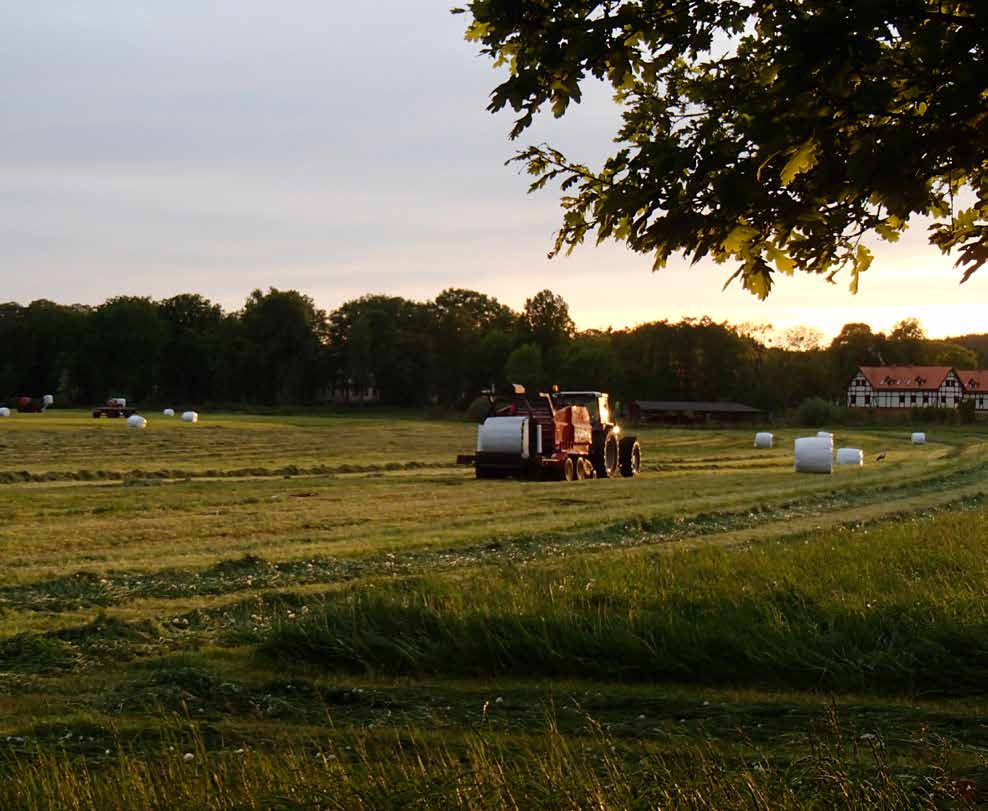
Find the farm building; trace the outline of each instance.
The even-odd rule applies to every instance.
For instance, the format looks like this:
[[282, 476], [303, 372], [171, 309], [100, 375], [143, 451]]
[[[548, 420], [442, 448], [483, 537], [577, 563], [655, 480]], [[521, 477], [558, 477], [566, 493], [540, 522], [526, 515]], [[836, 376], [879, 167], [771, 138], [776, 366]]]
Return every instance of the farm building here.
[[656, 422], [676, 424], [694, 424], [708, 422], [740, 422], [758, 420], [764, 416], [764, 412], [746, 405], [732, 402], [680, 401], [648, 401], [640, 400], [631, 402], [628, 408], [630, 418], [636, 422]]
[[944, 366], [884, 366], [880, 367], [860, 367], [848, 385], [847, 394], [847, 406], [853, 408], [904, 409], [922, 407], [956, 408], [963, 398], [975, 396], [976, 408], [982, 410], [988, 407], [988, 394], [982, 395], [974, 392], [988, 392], [988, 372], [976, 370], [960, 371]]
[[988, 411], [988, 370], [955, 370], [960, 379], [965, 399], [974, 399], [976, 411]]

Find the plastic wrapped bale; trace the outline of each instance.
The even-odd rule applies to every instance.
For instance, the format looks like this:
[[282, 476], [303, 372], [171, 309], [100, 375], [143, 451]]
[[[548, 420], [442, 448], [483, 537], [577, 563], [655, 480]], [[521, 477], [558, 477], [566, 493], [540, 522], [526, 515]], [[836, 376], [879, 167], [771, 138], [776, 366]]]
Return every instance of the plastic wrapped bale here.
[[52, 405], [54, 401], [53, 395], [47, 394], [42, 397], [44, 407], [48, 407]]
[[926, 444], [926, 434], [922, 432], [913, 432], [911, 438], [912, 444]]
[[170, 408], [167, 408], [163, 410], [163, 416], [168, 417], [174, 417], [175, 413], [174, 409]]
[[852, 448], [838, 448], [836, 455], [836, 463], [840, 466], [844, 465], [859, 466], [863, 466], [864, 460], [864, 455], [863, 450]]
[[198, 412], [193, 411], [187, 411], [182, 414], [181, 419], [183, 422], [190, 423], [197, 423], [199, 418]]
[[147, 420], [142, 416], [135, 414], [127, 418], [126, 423], [128, 427], [140, 429], [146, 428]]
[[768, 432], [759, 432], [755, 434], [754, 447], [758, 449], [769, 449], [773, 447], [773, 440], [774, 442], [773, 434]]
[[833, 467], [833, 441], [822, 437], [804, 437], [795, 439], [794, 448], [794, 471], [798, 473], [808, 473], [831, 474]]
[[10, 417], [11, 412], [8, 407], [0, 407], [0, 418]]

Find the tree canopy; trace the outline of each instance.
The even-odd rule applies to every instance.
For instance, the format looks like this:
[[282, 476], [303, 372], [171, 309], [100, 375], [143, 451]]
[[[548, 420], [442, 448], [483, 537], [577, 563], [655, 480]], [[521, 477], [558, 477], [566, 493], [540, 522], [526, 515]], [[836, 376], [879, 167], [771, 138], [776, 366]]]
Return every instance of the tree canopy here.
[[589, 235], [624, 242], [634, 251], [653, 256], [656, 270], [677, 253], [695, 263], [706, 257], [734, 264], [733, 278], [762, 299], [770, 293], [774, 275], [803, 271], [833, 279], [844, 268], [849, 272], [852, 293], [872, 260], [868, 238], [896, 241], [914, 215], [933, 217], [928, 239], [946, 253], [956, 248], [962, 282], [988, 260], [988, 70], [988, 3], [981, 0], [475, 0], [455, 11], [472, 14], [466, 35], [509, 74], [492, 92], [490, 110], [510, 107], [519, 114], [510, 135], [519, 137], [547, 104], [557, 118], [582, 97], [582, 86], [589, 78], [609, 82], [624, 113], [614, 152], [597, 171], [547, 145], [531, 146], [517, 155], [533, 177], [532, 191], [552, 181], [561, 182], [563, 219], [552, 254], [571, 250]]

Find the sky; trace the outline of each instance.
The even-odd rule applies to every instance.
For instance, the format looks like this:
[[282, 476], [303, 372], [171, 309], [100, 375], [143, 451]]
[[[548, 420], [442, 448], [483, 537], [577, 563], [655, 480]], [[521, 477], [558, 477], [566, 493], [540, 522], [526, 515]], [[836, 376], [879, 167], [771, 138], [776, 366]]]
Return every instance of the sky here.
[[171, 0], [166, 4], [115, 0], [30, 3], [0, 0], [0, 145], [0, 302], [38, 299], [95, 304], [117, 294], [163, 297], [195, 291], [233, 310], [256, 288], [300, 289], [327, 310], [368, 292], [428, 300], [448, 286], [480, 290], [519, 310], [529, 296], [547, 287], [564, 297], [579, 328], [625, 327], [648, 321], [707, 315], [719, 321], [815, 326], [828, 337], [853, 320], [885, 330], [904, 317], [918, 317], [933, 338], [987, 330], [988, 269], [961, 286], [953, 260], [927, 244], [924, 223], [915, 224], [899, 243], [873, 245], [877, 259], [854, 297], [841, 277], [835, 286], [813, 277], [782, 278], [766, 303], [735, 286], [722, 291], [731, 266], [677, 261], [653, 274], [650, 260], [613, 243], [578, 248], [571, 257], [546, 258], [561, 217], [553, 191], [527, 195], [528, 178], [506, 162], [519, 147], [545, 141], [590, 165], [607, 156], [620, 114], [605, 88], [589, 87], [585, 101], [560, 120], [543, 119], [516, 142], [509, 142], [510, 114], [490, 115], [485, 106], [499, 75], [463, 36], [466, 17], [449, 15], [450, 3], [427, 0], [295, 0], [287, 4], [249, 0]]

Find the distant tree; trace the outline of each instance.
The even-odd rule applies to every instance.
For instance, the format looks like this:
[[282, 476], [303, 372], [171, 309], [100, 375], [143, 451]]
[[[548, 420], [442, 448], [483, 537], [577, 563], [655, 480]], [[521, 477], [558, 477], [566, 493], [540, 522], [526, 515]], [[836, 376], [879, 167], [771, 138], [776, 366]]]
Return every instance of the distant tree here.
[[159, 316], [165, 326], [166, 336], [160, 367], [160, 396], [182, 402], [200, 403], [213, 399], [217, 393], [215, 382], [217, 366], [220, 362], [220, 329], [223, 319], [222, 308], [197, 294], [181, 294], [158, 303]]
[[[532, 146], [518, 155], [534, 178], [533, 190], [561, 180], [563, 219], [553, 251], [570, 250], [589, 235], [624, 242], [634, 251], [652, 255], [657, 269], [677, 252], [695, 263], [706, 257], [734, 264], [734, 277], [759, 298], [769, 294], [775, 273], [807, 272], [831, 279], [844, 267], [850, 270], [852, 292], [873, 258], [861, 240], [866, 234], [894, 242], [915, 214], [935, 217], [929, 240], [943, 250], [958, 249], [964, 280], [988, 260], [988, 139], [985, 112], [988, 5], [984, 0], [688, 0], [471, 0], [463, 10], [473, 15], [466, 35], [509, 74], [491, 93], [491, 111], [511, 106], [518, 114], [511, 136], [521, 135], [545, 105], [559, 118], [581, 97], [586, 80], [608, 81], [624, 114], [615, 152], [597, 171], [548, 146]], [[958, 193], [964, 186], [974, 191], [970, 204]]]
[[428, 327], [434, 345], [436, 374], [435, 385], [441, 399], [451, 404], [468, 402], [499, 373], [503, 366], [506, 355], [491, 362], [489, 345], [485, 346], [485, 337], [492, 333], [505, 334], [514, 332], [519, 318], [511, 309], [489, 296], [470, 290], [450, 288], [440, 293], [428, 306], [432, 316], [432, 322]]
[[118, 395], [127, 397], [138, 403], [152, 400], [157, 396], [160, 380], [160, 365], [166, 338], [166, 329], [154, 300], [146, 297], [119, 296], [108, 300], [94, 309], [87, 321], [87, 326], [80, 350], [74, 355], [72, 373], [73, 379], [77, 381], [84, 396], [94, 402], [101, 402], [110, 396]]
[[926, 346], [925, 354], [930, 364], [941, 366], [948, 366], [958, 369], [978, 369], [979, 359], [976, 352], [963, 346], [946, 341], [929, 341]]
[[927, 336], [918, 319], [914, 318], [906, 318], [895, 324], [886, 341], [886, 354], [888, 362], [892, 364], [909, 365], [923, 365], [929, 362], [927, 343]]
[[576, 333], [575, 325], [569, 313], [569, 308], [563, 297], [547, 289], [526, 300], [522, 314], [522, 325], [528, 339], [540, 345], [544, 351], [558, 347], [570, 339]]
[[850, 380], [859, 367], [885, 365], [885, 335], [874, 333], [869, 325], [862, 323], [848, 323], [843, 326], [840, 332], [832, 341], [827, 349], [827, 353], [830, 359], [829, 390], [830, 396], [836, 396], [845, 391]]
[[358, 389], [373, 382], [385, 402], [396, 405], [411, 405], [426, 403], [433, 393], [436, 367], [433, 340], [430, 330], [432, 314], [428, 306], [399, 297], [369, 295], [346, 302], [329, 315], [329, 335], [337, 369]]
[[271, 287], [266, 294], [257, 289], [248, 297], [241, 315], [247, 346], [246, 370], [252, 397], [261, 402], [278, 403], [310, 402], [328, 382], [323, 373], [325, 366], [323, 354], [327, 331], [326, 314], [316, 307], [311, 298], [296, 291], [281, 291]]
[[504, 374], [509, 383], [521, 383], [528, 392], [537, 394], [545, 383], [545, 374], [543, 366], [543, 356], [541, 347], [534, 343], [527, 343], [516, 348], [509, 356], [505, 364]]
[[818, 349], [822, 346], [824, 335], [822, 331], [814, 327], [803, 325], [787, 328], [782, 335], [782, 343], [783, 347], [792, 351], [800, 352]]

